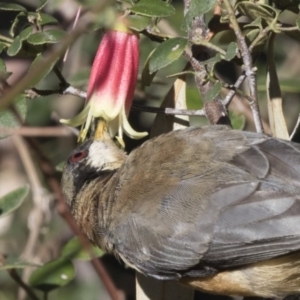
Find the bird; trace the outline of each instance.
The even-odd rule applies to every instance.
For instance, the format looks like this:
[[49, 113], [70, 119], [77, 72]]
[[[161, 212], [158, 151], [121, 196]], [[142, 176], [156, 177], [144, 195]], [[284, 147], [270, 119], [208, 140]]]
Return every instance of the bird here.
[[149, 140], [127, 154], [109, 138], [90, 139], [77, 147], [70, 155], [63, 169], [62, 186], [64, 196], [79, 227], [92, 243], [114, 255], [139, 272], [159, 280], [175, 280], [194, 289], [215, 294], [244, 296], [277, 297], [300, 293], [300, 145], [260, 133], [235, 130], [223, 125], [191, 127], [166, 133]]

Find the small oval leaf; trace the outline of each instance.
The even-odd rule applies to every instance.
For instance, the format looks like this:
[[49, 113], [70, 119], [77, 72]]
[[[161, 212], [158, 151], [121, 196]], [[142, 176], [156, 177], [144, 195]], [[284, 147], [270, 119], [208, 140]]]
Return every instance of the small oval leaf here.
[[31, 275], [29, 281], [30, 285], [36, 289], [44, 291], [44, 292], [48, 292], [52, 290], [63, 286], [69, 283], [75, 276], [75, 269], [71, 261], [64, 258], [59, 258], [49, 262], [35, 270]]
[[150, 0], [152, 1], [146, 0], [141, 0], [136, 4], [130, 8], [131, 11], [137, 14], [152, 17], [165, 17], [173, 15], [175, 11], [174, 7], [168, 3], [158, 0]]
[[23, 261], [20, 261], [19, 257], [15, 257], [10, 256], [6, 257], [5, 258], [5, 264], [2, 263], [4, 262], [0, 262], [0, 270], [18, 269], [21, 269], [29, 267], [39, 267], [39, 265], [37, 264], [32, 263]]
[[8, 47], [7, 46], [5, 43], [1, 42], [0, 43], [0, 55], [4, 49]]
[[156, 49], [154, 49], [149, 55], [145, 62], [144, 69], [143, 67], [141, 79], [142, 89], [147, 86], [150, 86], [157, 72], [152, 72], [154, 73], [150, 74], [149, 65], [150, 58], [151, 58], [153, 54]]
[[25, 186], [17, 189], [11, 192], [0, 198], [0, 217], [4, 216], [12, 212], [18, 208], [23, 202], [26, 197], [27, 197], [29, 190], [29, 186], [27, 185]]
[[13, 41], [11, 45], [9, 46], [7, 50], [7, 54], [10, 56], [14, 56], [20, 51], [22, 46], [22, 42], [19, 36], [17, 36]]
[[300, 19], [299, 17], [296, 21], [296, 25], [298, 28], [299, 31], [300, 29]]
[[203, 65], [214, 65], [222, 60], [222, 58], [220, 54], [221, 53], [217, 53], [215, 56], [207, 60], [201, 62], [200, 64]]
[[139, 32], [143, 30], [148, 26], [151, 21], [151, 18], [145, 16], [137, 15], [130, 15], [126, 18], [129, 20], [129, 27]]
[[[58, 61], [59, 57], [57, 57], [55, 61], [54, 59], [48, 67], [43, 69], [43, 71], [36, 74], [35, 80], [31, 80], [33, 81], [31, 83], [33, 87], [35, 85], [46, 77], [52, 70], [57, 61]], [[28, 71], [28, 74], [35, 72], [36, 67], [39, 66], [39, 65], [44, 59], [42, 54], [38, 54], [32, 63]]]
[[238, 48], [237, 43], [233, 42], [232, 42], [228, 45], [226, 54], [224, 59], [228, 61], [232, 60], [236, 55], [238, 51]]
[[260, 17], [268, 22], [273, 22], [276, 15], [276, 10], [269, 6], [250, 2], [248, 2], [244, 1], [237, 4], [237, 9], [241, 14], [246, 16], [253, 20], [254, 20], [259, 17]]
[[44, 8], [48, 2], [50, 0], [40, 0], [40, 2], [36, 10], [36, 12], [38, 12]]
[[186, 46], [188, 41], [186, 39], [182, 38], [174, 38], [166, 41], [159, 45], [155, 50], [149, 61], [149, 68], [150, 74], [151, 74], [168, 65], [179, 58], [183, 52]]
[[44, 13], [40, 13], [39, 23], [41, 26], [50, 25], [54, 25], [58, 23], [58, 20], [52, 16]]
[[16, 4], [12, 3], [8, 3], [0, 2], [0, 10], [9, 11], [21, 11], [26, 12], [26, 10], [23, 6]]
[[56, 43], [62, 40], [66, 35], [66, 34], [63, 30], [55, 29], [51, 29], [43, 32], [37, 32], [31, 35], [30, 36], [27, 40], [28, 43], [35, 45], [39, 45], [49, 43]]
[[[2, 128], [14, 128], [16, 129], [21, 126], [19, 121], [13, 113], [8, 109], [5, 110], [1, 110], [0, 113], [0, 129]], [[19, 95], [15, 101], [14, 103], [15, 107], [22, 119], [23, 120], [25, 119], [27, 112], [27, 104], [25, 95]], [[8, 133], [4, 131], [4, 133], [0, 130], [0, 139], [5, 137], [9, 135]], [[8, 75], [7, 73], [3, 75]]]
[[[62, 251], [62, 256], [66, 258], [67, 259], [71, 259], [88, 260], [92, 259], [88, 252], [83, 249], [82, 245], [77, 237], [74, 237], [65, 245]], [[91, 250], [94, 258], [95, 257], [100, 257], [102, 256], [106, 253], [98, 247], [92, 246], [91, 244]]]
[[222, 88], [222, 83], [218, 82], [204, 95], [203, 99], [206, 103], [206, 101], [210, 101], [214, 99], [215, 99], [220, 92]]
[[26, 28], [27, 29], [22, 30], [20, 34], [19, 33], [19, 37], [21, 41], [25, 40], [29, 37], [32, 32], [32, 27], [30, 26]]
[[4, 61], [4, 59], [3, 61], [0, 57], [0, 76], [2, 76], [2, 74], [5, 74], [7, 70], [6, 69], [6, 65]]
[[186, 30], [190, 27], [193, 20], [196, 17], [204, 14], [211, 10], [215, 4], [217, 0], [209, 0], [203, 1], [195, 0], [191, 0], [189, 4], [189, 8], [187, 13], [185, 15], [184, 20], [182, 25], [182, 29], [185, 30]]
[[232, 112], [229, 112], [229, 116], [231, 123], [233, 129], [238, 130], [243, 130], [245, 126], [246, 122], [246, 120], [245, 116], [241, 114], [237, 114]]

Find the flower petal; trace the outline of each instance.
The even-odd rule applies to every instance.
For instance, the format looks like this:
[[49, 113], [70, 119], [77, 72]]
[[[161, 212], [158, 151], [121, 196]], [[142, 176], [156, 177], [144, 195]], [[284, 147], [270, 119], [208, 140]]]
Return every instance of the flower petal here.
[[113, 120], [120, 112], [122, 107], [126, 102], [126, 108], [131, 106], [132, 100], [137, 79], [138, 71], [139, 50], [138, 37], [134, 34], [111, 30], [106, 33], [103, 38], [96, 55], [93, 65], [89, 82], [87, 96], [88, 101], [92, 103], [93, 116], [97, 117], [100, 116], [108, 120]]
[[84, 124], [85, 120], [88, 115], [90, 107], [90, 104], [89, 104], [84, 107], [84, 108], [80, 113], [73, 118], [71, 119], [60, 119], [59, 121], [64, 124], [74, 127], [80, 126], [80, 125]]
[[124, 131], [125, 134], [129, 137], [133, 139], [140, 139], [148, 135], [148, 133], [146, 132], [138, 132], [133, 129], [130, 125], [127, 119], [126, 112], [125, 114], [125, 110], [123, 107], [122, 112], [122, 127]]

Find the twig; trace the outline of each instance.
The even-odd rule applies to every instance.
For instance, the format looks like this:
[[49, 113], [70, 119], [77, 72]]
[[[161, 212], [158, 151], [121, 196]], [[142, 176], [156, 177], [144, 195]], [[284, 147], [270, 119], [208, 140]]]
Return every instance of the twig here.
[[54, 66], [53, 70], [56, 75], [58, 78], [60, 82], [60, 84], [63, 88], [67, 88], [69, 85], [69, 84], [66, 80], [57, 66]]
[[238, 23], [233, 9], [231, 5], [229, 0], [222, 0], [225, 6], [228, 13], [229, 19], [234, 31], [237, 38], [238, 47], [239, 47], [245, 68], [245, 73], [248, 79], [250, 92], [250, 97], [254, 100], [250, 104], [252, 111], [256, 129], [257, 132], [263, 132], [263, 128], [259, 110], [258, 102], [257, 97], [257, 88], [256, 77], [255, 72], [253, 66], [251, 54], [247, 46], [245, 38], [242, 33]]
[[[82, 7], [83, 6], [79, 6], [79, 7], [76, 14], [74, 22], [72, 28], [72, 30], [74, 30], [77, 24], [81, 13]], [[67, 48], [67, 49], [64, 56], [63, 61], [63, 63], [65, 63], [67, 59], [69, 53], [69, 49], [71, 48]]]
[[300, 115], [299, 113], [298, 118], [296, 124], [291, 135], [290, 136], [289, 140], [292, 141], [299, 127], [300, 123]]
[[87, 93], [76, 88], [71, 86], [67, 83], [67, 85], [66, 86], [62, 86], [60, 89], [48, 90], [42, 90], [35, 88], [25, 90], [26, 97], [30, 99], [33, 99], [42, 96], [47, 96], [56, 94], [67, 95], [72, 95], [77, 96], [81, 98], [86, 99], [87, 95]]
[[64, 90], [63, 94], [65, 95], [69, 94], [71, 95], [78, 96], [78, 97], [86, 99], [87, 97], [87, 93], [71, 86], [69, 86]]
[[[23, 281], [15, 269], [9, 269], [7, 271], [10, 276], [18, 285], [19, 286], [24, 289], [30, 299], [35, 300], [39, 300], [39, 299], [35, 294], [31, 288]], [[0, 263], [4, 265], [6, 264], [6, 260], [4, 256], [1, 253], [0, 256]]]
[[[60, 183], [57, 179], [56, 175], [56, 171], [52, 164], [40, 148], [37, 142], [32, 138], [28, 137], [26, 140], [32, 149], [37, 154], [39, 163], [41, 170], [46, 178], [55, 198], [57, 202], [57, 210], [60, 215], [65, 221], [71, 229], [78, 237], [82, 243], [83, 247], [88, 253], [92, 257], [91, 262], [97, 274], [103, 283], [107, 290], [112, 300], [120, 300], [124, 299], [123, 292], [119, 290], [115, 287], [113, 283], [99, 259], [94, 257], [90, 244], [87, 239], [79, 229], [65, 201], [60, 187]], [[13, 108], [13, 112], [20, 123], [22, 123], [22, 119], [18, 112]]]
[[298, 26], [293, 26], [289, 27], [281, 27], [278, 29], [282, 32], [287, 31], [295, 31], [299, 30]]
[[60, 215], [66, 222], [72, 230], [79, 238], [84, 248], [92, 257], [91, 262], [96, 272], [101, 279], [107, 290], [109, 294], [113, 300], [118, 300], [123, 299], [123, 293], [116, 288], [104, 268], [101, 262], [97, 258], [93, 257], [93, 254], [91, 250], [90, 244], [85, 236], [81, 232], [78, 227], [65, 202], [61, 191], [60, 184], [55, 175], [55, 169], [50, 162], [45, 156], [35, 141], [30, 138], [26, 138], [29, 144], [39, 157], [41, 169], [48, 181], [49, 185], [53, 192], [57, 201], [57, 210]]
[[[25, 248], [21, 256], [26, 261], [31, 261], [35, 260], [37, 244], [39, 239], [40, 231], [44, 222], [45, 216], [45, 209], [48, 205], [49, 208], [49, 200], [46, 207], [45, 200], [50, 199], [49, 195], [43, 187], [28, 149], [22, 137], [16, 135], [12, 137], [15, 145], [23, 164], [30, 182], [32, 194], [33, 203], [33, 207], [29, 215], [28, 222], [29, 234]], [[25, 268], [23, 273], [22, 280], [27, 282], [32, 271], [32, 268]], [[18, 299], [24, 299], [26, 294], [19, 292]]]
[[223, 105], [227, 107], [230, 103], [236, 92], [236, 89], [238, 89], [245, 79], [246, 77], [245, 73], [241, 74], [233, 86], [233, 88], [222, 101]]
[[142, 105], [134, 104], [133, 103], [132, 110], [147, 112], [152, 113], [157, 113], [171, 115], [179, 115], [196, 116], [200, 116], [205, 117], [206, 115], [204, 110], [203, 109], [199, 110], [195, 110], [179, 109], [172, 108], [152, 107]]
[[67, 127], [63, 126], [57, 127], [32, 127], [22, 126], [24, 127], [16, 128], [0, 127], [0, 136], [6, 136], [14, 134], [17, 134], [21, 136], [30, 137], [61, 137], [70, 136], [74, 135], [74, 132]]
[[[13, 100], [29, 86], [35, 81], [37, 76], [46, 68], [52, 65], [54, 61], [55, 61], [64, 54], [66, 50], [88, 27], [91, 24], [92, 20], [89, 16], [89, 18], [82, 18], [79, 24], [75, 30], [68, 34], [62, 43], [54, 47], [44, 59], [36, 66], [35, 70], [28, 74], [24, 77], [16, 84], [5, 93], [1, 100], [0, 105], [0, 109], [4, 109], [8, 107]], [[101, 1], [92, 8], [91, 9], [96, 12], [99, 11], [112, 2], [110, 1]]]
[[13, 280], [14, 279], [17, 284], [25, 291], [29, 298], [31, 298], [33, 300], [39, 300], [39, 299], [28, 285], [26, 284], [25, 283], [18, 274], [16, 270], [14, 269], [12, 269], [8, 271], [8, 272]]

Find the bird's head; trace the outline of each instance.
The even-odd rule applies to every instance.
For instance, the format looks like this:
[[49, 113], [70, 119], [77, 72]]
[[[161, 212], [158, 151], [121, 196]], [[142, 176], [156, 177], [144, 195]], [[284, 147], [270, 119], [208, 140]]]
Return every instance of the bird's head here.
[[84, 186], [84, 185], [97, 178], [105, 175], [119, 168], [126, 158], [125, 153], [119, 149], [117, 147], [111, 140], [107, 139], [102, 140], [88, 140], [75, 149], [70, 155], [63, 168], [62, 181], [62, 188], [65, 199], [69, 206], [72, 206], [77, 196]]

